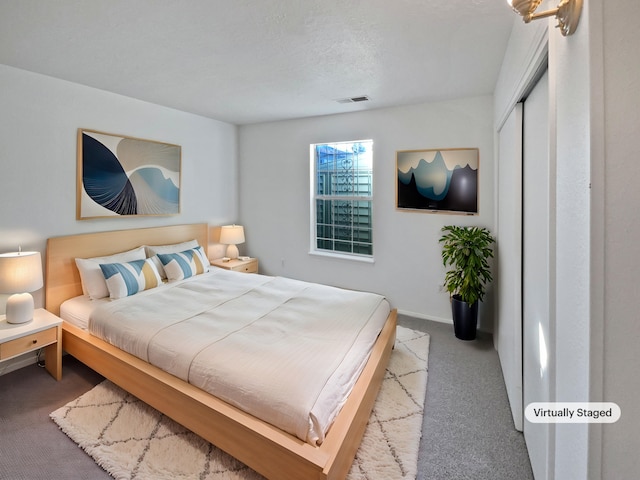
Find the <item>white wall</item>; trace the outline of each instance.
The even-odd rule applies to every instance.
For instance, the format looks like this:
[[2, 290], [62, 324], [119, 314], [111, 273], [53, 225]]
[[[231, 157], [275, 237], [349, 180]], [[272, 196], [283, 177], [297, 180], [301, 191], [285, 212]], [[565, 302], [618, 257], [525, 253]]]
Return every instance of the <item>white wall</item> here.
[[[259, 258], [261, 272], [377, 292], [387, 296], [395, 307], [402, 311], [437, 320], [450, 321], [451, 317], [448, 295], [437, 290], [444, 276], [438, 241], [441, 227], [446, 224], [465, 224], [482, 225], [493, 229], [493, 97], [487, 96], [452, 101], [245, 126], [239, 129], [240, 179], [240, 218], [246, 229], [247, 242], [240, 250]], [[314, 143], [368, 139], [374, 140], [374, 264], [309, 255], [310, 237], [309, 146]], [[456, 147], [478, 147], [480, 151], [480, 216], [471, 216], [404, 212], [395, 210], [396, 150]], [[490, 330], [492, 321], [492, 303], [489, 295], [483, 309], [481, 328]]]
[[547, 26], [544, 21], [540, 21], [526, 24], [518, 16], [514, 14], [513, 26], [494, 93], [494, 118], [497, 130], [499, 130], [516, 103], [522, 99], [522, 91], [543, 61], [547, 42]]
[[[640, 167], [638, 156], [640, 145], [640, 67], [637, 54], [640, 43], [640, 31], [637, 27], [640, 6], [639, 2], [592, 0], [590, 6], [593, 18], [602, 13], [604, 52], [596, 52], [603, 57], [604, 113], [604, 155], [598, 150], [593, 178], [597, 179], [604, 202], [594, 207], [603, 207], [602, 213], [594, 208], [594, 215], [605, 214], [600, 218], [605, 234], [598, 237], [606, 239], [602, 249], [596, 253], [605, 257], [598, 292], [605, 292], [601, 312], [604, 325], [604, 367], [600, 379], [603, 383], [603, 397], [620, 405], [623, 419], [614, 425], [603, 427], [602, 478], [636, 478], [640, 469], [640, 438], [638, 431], [640, 424], [640, 358], [640, 325], [637, 302], [640, 282], [640, 220], [638, 216]], [[592, 300], [592, 310], [601, 306]]]
[[[44, 252], [47, 237], [79, 233], [197, 222], [220, 224], [235, 220], [237, 216], [237, 127], [232, 125], [14, 68], [0, 64], [0, 252], [15, 251], [19, 246]], [[180, 215], [167, 217], [124, 218], [76, 221], [76, 137], [78, 128], [86, 128], [182, 145], [182, 191]], [[43, 306], [43, 290], [34, 294], [36, 306]], [[0, 296], [0, 313], [4, 312], [5, 296]], [[5, 370], [9, 361], [0, 364], [0, 371]]]

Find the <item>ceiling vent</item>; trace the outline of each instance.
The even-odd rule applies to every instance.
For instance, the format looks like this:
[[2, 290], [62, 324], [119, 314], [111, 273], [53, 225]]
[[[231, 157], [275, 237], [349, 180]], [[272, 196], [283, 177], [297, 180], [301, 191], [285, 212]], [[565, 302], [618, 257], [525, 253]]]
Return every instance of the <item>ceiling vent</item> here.
[[348, 103], [353, 103], [360, 102], [369, 101], [369, 97], [365, 95], [361, 95], [363, 96], [359, 96], [335, 100], [339, 103], [345, 104]]

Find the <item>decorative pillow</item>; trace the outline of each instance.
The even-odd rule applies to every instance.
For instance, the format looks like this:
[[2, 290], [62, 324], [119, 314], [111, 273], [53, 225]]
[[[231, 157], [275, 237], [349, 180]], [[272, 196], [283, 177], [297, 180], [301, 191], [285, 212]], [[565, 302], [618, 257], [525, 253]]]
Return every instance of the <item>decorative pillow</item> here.
[[161, 261], [157, 256], [157, 254], [163, 254], [178, 253], [190, 249], [200, 246], [199, 245], [196, 239], [176, 244], [163, 245], [149, 246], [150, 245], [145, 246], [146, 254], [146, 258], [152, 258], [157, 269], [160, 274], [162, 279], [166, 279], [167, 277]]
[[110, 295], [110, 299], [117, 299], [133, 295], [141, 291], [157, 287], [162, 281], [154, 264], [150, 258], [143, 260], [137, 260], [125, 263], [120, 263], [100, 264], [100, 268], [104, 276]]
[[160, 254], [157, 255], [162, 263], [168, 279], [170, 282], [185, 279], [208, 271], [209, 262], [201, 246], [178, 253]]
[[127, 251], [107, 256], [90, 258], [86, 259], [76, 258], [75, 261], [80, 274], [83, 293], [93, 299], [108, 297], [109, 293], [105, 279], [100, 268], [100, 264], [117, 263], [127, 262], [137, 260], [143, 260], [147, 257], [143, 246]]

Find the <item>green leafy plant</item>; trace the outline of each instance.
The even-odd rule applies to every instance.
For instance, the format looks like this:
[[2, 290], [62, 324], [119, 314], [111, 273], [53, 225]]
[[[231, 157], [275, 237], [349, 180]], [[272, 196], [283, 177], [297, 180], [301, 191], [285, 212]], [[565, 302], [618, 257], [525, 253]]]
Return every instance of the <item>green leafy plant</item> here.
[[449, 268], [445, 275], [444, 286], [451, 295], [459, 295], [460, 299], [471, 305], [484, 297], [486, 285], [492, 281], [492, 276], [488, 260], [493, 257], [492, 245], [495, 241], [489, 230], [483, 227], [466, 227], [449, 225], [442, 228], [443, 234], [439, 241], [442, 245], [442, 253], [443, 265]]

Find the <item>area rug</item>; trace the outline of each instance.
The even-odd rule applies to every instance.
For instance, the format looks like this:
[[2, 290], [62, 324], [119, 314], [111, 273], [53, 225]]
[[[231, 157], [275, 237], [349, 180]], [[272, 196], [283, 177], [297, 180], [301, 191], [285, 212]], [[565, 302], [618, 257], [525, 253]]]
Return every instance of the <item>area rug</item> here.
[[[106, 379], [94, 388], [50, 415], [59, 428], [83, 449], [114, 478], [132, 480], [194, 479], [207, 480], [259, 480], [263, 477], [175, 422], [124, 391]], [[362, 442], [347, 478], [351, 480], [380, 479], [390, 480], [415, 479], [417, 474], [417, 460], [427, 382], [429, 335], [398, 326], [396, 344]]]

